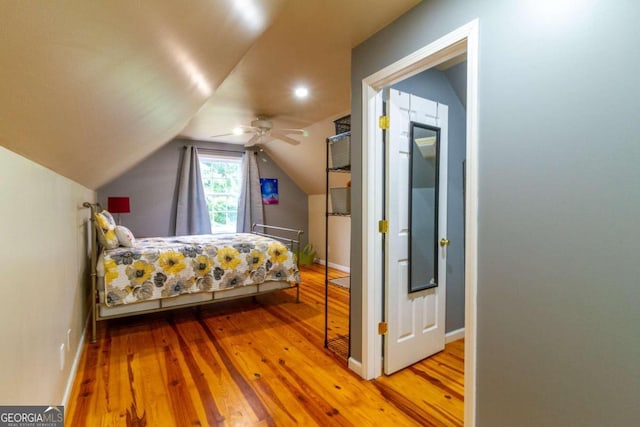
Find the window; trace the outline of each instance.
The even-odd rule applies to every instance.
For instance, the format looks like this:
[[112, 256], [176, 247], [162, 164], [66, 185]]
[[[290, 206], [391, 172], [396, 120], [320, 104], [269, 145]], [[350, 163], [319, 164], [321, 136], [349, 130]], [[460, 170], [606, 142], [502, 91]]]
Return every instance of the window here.
[[201, 174], [207, 202], [212, 232], [235, 232], [237, 219], [238, 207], [242, 177], [241, 176], [241, 165], [242, 159], [238, 157], [229, 157], [200, 154], [200, 162]]

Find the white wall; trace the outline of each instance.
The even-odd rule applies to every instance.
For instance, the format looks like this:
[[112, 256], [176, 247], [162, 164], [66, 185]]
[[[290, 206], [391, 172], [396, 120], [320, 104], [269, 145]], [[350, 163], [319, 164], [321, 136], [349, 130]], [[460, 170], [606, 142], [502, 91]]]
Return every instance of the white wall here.
[[[0, 147], [0, 233], [4, 241], [0, 249], [0, 320], [3, 350], [0, 354], [0, 404], [61, 404], [86, 317], [87, 284], [87, 230], [88, 210], [81, 206], [83, 202], [95, 200], [95, 192], [80, 185], [12, 152]], [[61, 371], [59, 346], [65, 344], [65, 366]], [[71, 329], [71, 348], [67, 350], [67, 329]]]
[[[348, 272], [350, 269], [350, 241], [351, 225], [349, 217], [340, 217], [336, 216], [329, 218], [329, 265], [335, 268]], [[317, 253], [316, 257], [320, 262], [324, 263], [326, 259], [325, 252], [325, 194], [318, 194], [308, 196], [309, 226], [309, 241], [313, 246]], [[347, 175], [342, 175], [343, 181]]]
[[[348, 115], [348, 111], [335, 117], [321, 121], [307, 128], [309, 136], [304, 143], [306, 150], [306, 161], [304, 169], [305, 175], [301, 187], [309, 193], [308, 200], [308, 239], [317, 253], [315, 258], [323, 264], [327, 259], [325, 253], [325, 192], [326, 149], [327, 145], [326, 138], [335, 134], [334, 119]], [[350, 244], [351, 222], [349, 217], [336, 217], [329, 217], [329, 265], [333, 267], [347, 272], [350, 271]], [[329, 187], [345, 187], [351, 179], [351, 175], [344, 173], [332, 173], [329, 177]]]

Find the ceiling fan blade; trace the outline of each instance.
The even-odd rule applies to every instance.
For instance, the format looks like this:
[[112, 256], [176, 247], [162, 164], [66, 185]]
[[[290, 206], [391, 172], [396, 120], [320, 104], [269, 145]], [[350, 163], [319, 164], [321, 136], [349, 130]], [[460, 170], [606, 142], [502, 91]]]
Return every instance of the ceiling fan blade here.
[[[239, 126], [235, 128], [234, 127], [234, 131], [229, 133], [214, 135], [210, 136], [213, 138], [217, 137], [238, 136], [244, 135], [250, 133], [255, 133], [259, 131], [259, 129], [249, 126]], [[242, 132], [237, 132], [236, 129], [238, 129]]]
[[272, 134], [271, 136], [272, 138], [280, 140], [284, 142], [292, 145], [296, 145], [300, 144], [300, 141], [297, 140], [284, 135], [274, 135]]
[[248, 126], [240, 125], [242, 126], [238, 126], [237, 128], [242, 130], [244, 133], [255, 132], [259, 131], [259, 128], [252, 126]]
[[261, 137], [259, 134], [255, 134], [245, 143], [245, 147], [251, 147], [255, 145], [260, 142]]
[[302, 129], [285, 129], [277, 128], [279, 129], [274, 129], [270, 132], [273, 134], [283, 135], [294, 134], [300, 135], [305, 137], [308, 136], [308, 132], [306, 130]]

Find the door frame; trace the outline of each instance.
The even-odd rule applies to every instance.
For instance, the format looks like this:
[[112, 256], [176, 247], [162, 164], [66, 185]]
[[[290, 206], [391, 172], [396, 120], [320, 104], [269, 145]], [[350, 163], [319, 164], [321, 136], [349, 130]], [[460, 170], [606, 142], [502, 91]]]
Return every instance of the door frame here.
[[382, 336], [377, 333], [377, 325], [382, 319], [382, 288], [384, 284], [380, 264], [382, 257], [382, 239], [377, 226], [382, 207], [384, 183], [379, 170], [382, 159], [380, 147], [376, 151], [376, 141], [381, 140], [382, 132], [378, 126], [379, 109], [376, 101], [382, 89], [435, 66], [462, 53], [467, 52], [466, 172], [465, 259], [465, 386], [464, 415], [465, 425], [474, 427], [476, 411], [476, 358], [477, 256], [478, 200], [478, 79], [479, 21], [475, 19], [390, 65], [385, 67], [362, 80], [362, 246], [363, 250], [362, 275], [362, 361], [349, 360], [349, 366], [366, 379], [376, 378], [382, 374]]

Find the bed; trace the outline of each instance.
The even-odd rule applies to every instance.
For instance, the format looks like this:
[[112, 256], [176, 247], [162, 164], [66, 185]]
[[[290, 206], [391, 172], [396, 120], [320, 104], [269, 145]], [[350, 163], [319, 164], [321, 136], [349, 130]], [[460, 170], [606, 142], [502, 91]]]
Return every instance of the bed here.
[[91, 209], [91, 302], [92, 342], [96, 342], [96, 326], [98, 321], [115, 318], [212, 303], [237, 298], [248, 297], [284, 289], [296, 288], [296, 302], [299, 302], [299, 289], [300, 277], [295, 252], [299, 253], [302, 231], [281, 227], [253, 224], [252, 233], [232, 233], [135, 239], [126, 227], [116, 226], [110, 214], [102, 209], [100, 205], [86, 202], [83, 206]]

